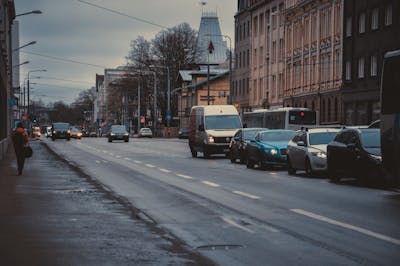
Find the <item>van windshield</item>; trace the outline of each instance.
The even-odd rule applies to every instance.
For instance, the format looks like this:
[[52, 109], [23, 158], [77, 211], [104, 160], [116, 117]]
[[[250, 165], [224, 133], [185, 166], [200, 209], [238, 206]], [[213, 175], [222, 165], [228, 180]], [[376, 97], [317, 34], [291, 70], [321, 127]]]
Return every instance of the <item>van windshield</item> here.
[[240, 119], [241, 118], [237, 115], [218, 115], [214, 116], [206, 116], [205, 119], [205, 129], [217, 129], [215, 130], [221, 129], [219, 130], [228, 129], [237, 129], [242, 127]]

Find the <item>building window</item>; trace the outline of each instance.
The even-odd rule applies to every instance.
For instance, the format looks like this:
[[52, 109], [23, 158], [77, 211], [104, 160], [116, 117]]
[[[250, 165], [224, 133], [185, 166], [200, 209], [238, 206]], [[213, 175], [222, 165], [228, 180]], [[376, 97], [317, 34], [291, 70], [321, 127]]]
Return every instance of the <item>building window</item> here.
[[254, 49], [254, 54], [253, 61], [254, 59], [253, 65], [255, 69], [257, 66], [257, 49]]
[[371, 66], [370, 73], [371, 77], [376, 77], [377, 75], [377, 57], [376, 55], [372, 55], [371, 58]]
[[364, 57], [360, 57], [358, 60], [358, 78], [360, 78], [360, 79], [365, 77], [365, 59]]
[[264, 14], [262, 14], [264, 13], [260, 14], [260, 20], [259, 27], [260, 35], [262, 35], [264, 31]]
[[351, 61], [346, 61], [345, 70], [345, 77], [346, 81], [350, 81], [351, 79]]
[[359, 17], [359, 33], [365, 33], [365, 27], [366, 17], [365, 13], [361, 13]]
[[377, 30], [379, 27], [379, 8], [376, 8], [372, 10], [371, 19], [371, 30]]
[[276, 59], [276, 41], [273, 41], [272, 44], [272, 63], [275, 63]]
[[388, 26], [392, 24], [392, 5], [388, 5], [387, 7], [386, 5], [385, 12], [385, 26]]
[[247, 66], [251, 65], [250, 64], [250, 52], [248, 48], [247, 50]]
[[334, 121], [338, 121], [338, 102], [337, 98], [335, 98], [334, 105]]

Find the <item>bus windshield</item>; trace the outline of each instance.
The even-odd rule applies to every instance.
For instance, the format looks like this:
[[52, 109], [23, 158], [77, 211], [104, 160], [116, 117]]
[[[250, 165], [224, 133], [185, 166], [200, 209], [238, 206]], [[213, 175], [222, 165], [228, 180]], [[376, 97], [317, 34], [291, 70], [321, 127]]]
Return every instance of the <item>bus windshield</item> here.
[[216, 115], [214, 116], [206, 116], [205, 119], [205, 129], [213, 129], [217, 130], [232, 129], [237, 129], [242, 127], [240, 117], [237, 115]]
[[294, 111], [289, 111], [289, 124], [304, 125], [315, 125], [316, 123], [316, 112], [314, 111], [301, 111], [295, 110], [297, 111], [292, 110]]

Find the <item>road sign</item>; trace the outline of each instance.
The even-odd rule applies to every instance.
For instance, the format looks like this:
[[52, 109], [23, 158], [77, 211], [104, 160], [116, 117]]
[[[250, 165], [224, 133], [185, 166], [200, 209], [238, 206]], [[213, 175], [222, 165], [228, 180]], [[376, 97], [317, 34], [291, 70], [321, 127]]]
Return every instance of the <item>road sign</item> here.
[[166, 120], [169, 121], [171, 121], [172, 116], [171, 115], [169, 112], [166, 116]]
[[141, 123], [145, 123], [145, 117], [143, 116], [141, 116], [140, 121]]

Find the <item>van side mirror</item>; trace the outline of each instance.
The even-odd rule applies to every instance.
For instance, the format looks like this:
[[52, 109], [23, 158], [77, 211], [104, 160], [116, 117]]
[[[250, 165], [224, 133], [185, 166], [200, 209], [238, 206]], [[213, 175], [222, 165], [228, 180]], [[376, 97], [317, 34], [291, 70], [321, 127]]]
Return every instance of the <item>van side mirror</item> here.
[[297, 144], [297, 146], [305, 146], [305, 145], [304, 141], [298, 141]]
[[205, 131], [204, 125], [202, 124], [201, 123], [198, 127], [198, 130], [201, 131]]

